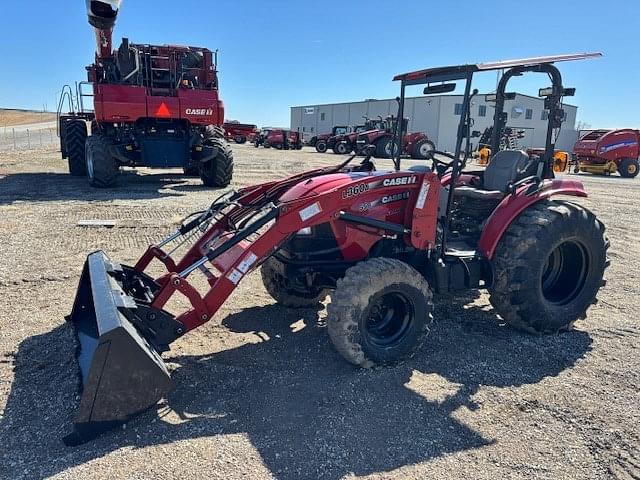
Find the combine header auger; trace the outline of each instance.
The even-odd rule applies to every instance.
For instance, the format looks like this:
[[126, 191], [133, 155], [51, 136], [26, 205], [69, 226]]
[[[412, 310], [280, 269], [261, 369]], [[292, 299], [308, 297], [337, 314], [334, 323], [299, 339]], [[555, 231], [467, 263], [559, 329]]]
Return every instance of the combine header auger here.
[[[531, 332], [548, 333], [569, 329], [575, 320], [584, 316], [602, 284], [608, 244], [603, 226], [592, 213], [577, 204], [550, 199], [556, 195], [587, 196], [580, 182], [554, 179], [552, 134], [564, 117], [560, 99], [572, 90], [564, 88], [555, 62], [591, 58], [595, 53], [436, 68], [400, 75], [401, 91], [397, 118], [403, 118], [405, 89], [413, 85], [436, 84], [425, 89], [425, 95], [441, 88], [441, 82], [462, 81], [466, 87], [454, 155], [436, 151], [431, 163], [402, 170], [400, 152], [394, 158], [395, 170], [377, 171], [372, 161], [373, 146], [359, 165], [350, 166], [355, 156], [334, 167], [312, 170], [295, 176], [226, 193], [213, 202], [207, 210], [187, 218], [179, 229], [159, 244], [151, 246], [133, 267], [112, 261], [101, 251], [88, 255], [70, 320], [76, 327], [80, 342], [79, 357], [84, 387], [74, 432], [66, 441], [78, 444], [156, 404], [170, 389], [170, 377], [160, 357], [176, 339], [209, 321], [244, 277], [260, 266], [265, 288], [278, 303], [292, 307], [313, 306], [331, 292], [327, 315], [327, 333], [338, 352], [350, 363], [364, 367], [391, 363], [414, 353], [426, 336], [433, 312], [432, 294], [459, 290], [488, 288], [492, 305], [508, 325]], [[494, 132], [504, 128], [504, 96], [507, 79], [528, 72], [548, 73], [553, 85], [541, 92], [550, 115], [545, 153], [531, 157], [520, 151], [497, 151], [485, 171], [462, 171], [469, 155], [471, 84], [475, 72], [506, 69], [498, 88]], [[176, 294], [187, 298], [191, 307], [175, 315], [166, 310], [168, 303]], [[155, 279], [145, 272], [151, 261], [164, 263], [166, 273]], [[209, 289], [200, 293], [190, 276], [203, 274]], [[192, 245], [181, 258], [173, 258], [179, 244]]]

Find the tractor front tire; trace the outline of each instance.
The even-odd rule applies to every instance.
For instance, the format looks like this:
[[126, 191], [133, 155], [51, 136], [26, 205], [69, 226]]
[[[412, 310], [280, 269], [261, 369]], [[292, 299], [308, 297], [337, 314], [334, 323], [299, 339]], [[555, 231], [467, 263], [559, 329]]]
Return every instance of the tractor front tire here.
[[638, 160], [636, 159], [627, 158], [622, 160], [618, 168], [619, 173], [621, 177], [626, 178], [635, 178], [638, 174], [640, 170], [640, 166]]
[[577, 319], [585, 318], [587, 309], [596, 301], [596, 295], [604, 282], [603, 278], [605, 269], [608, 265], [607, 254], [609, 243], [605, 234], [605, 227], [589, 210], [570, 202], [546, 200], [531, 206], [516, 218], [506, 231], [498, 246], [493, 262], [494, 272], [494, 281], [489, 291], [491, 304], [506, 323], [514, 328], [531, 333], [540, 334], [554, 333], [570, 329]]
[[435, 149], [435, 144], [431, 141], [425, 138], [425, 139], [420, 140], [415, 144], [413, 153], [412, 158], [426, 160], [432, 158], [432, 153]]
[[315, 148], [318, 153], [326, 153], [327, 149], [328, 149], [327, 142], [324, 140], [318, 140], [315, 145]]
[[215, 137], [213, 138], [207, 138], [204, 143], [208, 146], [213, 146], [217, 147], [217, 154], [215, 158], [200, 165], [200, 176], [204, 185], [208, 187], [225, 187], [229, 185], [232, 179], [234, 166], [232, 150], [223, 138]]
[[86, 176], [87, 170], [85, 152], [85, 144], [87, 140], [87, 128], [86, 123], [82, 120], [73, 120], [66, 123], [65, 128], [65, 151], [68, 161], [68, 165], [69, 173], [73, 176]]
[[118, 163], [111, 153], [111, 143], [107, 138], [100, 134], [96, 134], [87, 138], [86, 143], [86, 159], [87, 175], [90, 186], [98, 188], [109, 188], [115, 186], [120, 170]]
[[280, 305], [291, 308], [306, 308], [315, 306], [327, 296], [327, 291], [323, 289], [312, 288], [305, 292], [292, 289], [288, 283], [286, 276], [282, 273], [284, 269], [282, 263], [274, 257], [270, 257], [261, 265], [261, 274], [264, 286], [271, 297]]
[[347, 144], [343, 142], [341, 142], [336, 144], [333, 148], [334, 153], [342, 155], [349, 154], [351, 150], [349, 148]]
[[398, 146], [397, 142], [394, 143], [392, 137], [386, 137], [379, 139], [376, 143], [376, 158], [392, 158], [396, 156]]
[[367, 368], [377, 365], [391, 364], [414, 354], [421, 346], [428, 333], [433, 311], [432, 294], [427, 281], [420, 273], [407, 264], [396, 259], [374, 258], [362, 262], [348, 269], [343, 278], [338, 280], [336, 289], [331, 296], [331, 302], [327, 308], [327, 327], [329, 336], [336, 350], [350, 363]]

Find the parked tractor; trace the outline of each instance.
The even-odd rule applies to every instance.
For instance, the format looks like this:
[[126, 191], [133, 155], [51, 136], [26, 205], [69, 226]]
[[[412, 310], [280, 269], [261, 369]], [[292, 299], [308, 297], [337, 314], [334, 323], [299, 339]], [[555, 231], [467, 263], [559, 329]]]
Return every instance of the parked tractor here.
[[[95, 63], [87, 67], [89, 82], [81, 82], [76, 89], [76, 101], [68, 94], [69, 113], [61, 115], [65, 96], [60, 98], [58, 123], [62, 156], [68, 159], [70, 175], [87, 177], [93, 187], [110, 187], [115, 186], [121, 166], [143, 166], [155, 168], [182, 167], [187, 174], [199, 174], [205, 186], [226, 187], [231, 181], [233, 170], [233, 157], [221, 127], [224, 117], [224, 108], [218, 94], [217, 55], [205, 48], [174, 46], [161, 46], [131, 43], [125, 37], [117, 50], [112, 51], [112, 35], [121, 1], [117, 0], [87, 1], [88, 21], [95, 30], [97, 45]], [[93, 110], [84, 109], [83, 98], [93, 96]], [[87, 95], [82, 88], [91, 85], [92, 93]], [[91, 121], [91, 135], [88, 136], [86, 121]]]
[[366, 124], [355, 126], [351, 132], [329, 138], [327, 142], [327, 147], [332, 149], [333, 152], [337, 154], [349, 154], [354, 151], [357, 151], [357, 139], [359, 135], [366, 132], [385, 128], [384, 122], [381, 118], [375, 119], [370, 119], [364, 116]]
[[583, 135], [575, 144], [573, 149], [575, 173], [583, 172], [608, 175], [618, 172], [621, 177], [628, 178], [633, 178], [637, 176], [640, 170], [640, 131], [632, 129], [620, 129], [616, 130], [594, 130]]
[[[434, 144], [424, 133], [407, 133], [408, 119], [405, 117], [399, 126], [395, 116], [389, 116], [382, 123], [381, 128], [360, 133], [357, 137], [355, 148], [357, 152], [363, 152], [366, 146], [371, 145], [375, 146], [375, 158], [392, 158], [397, 154], [408, 155], [412, 158], [417, 159], [428, 159], [435, 148]], [[403, 139], [398, 143], [398, 138]]]
[[325, 133], [315, 136], [310, 140], [309, 145], [315, 147], [318, 153], [325, 153], [329, 147], [328, 146], [328, 141], [329, 139], [338, 135], [343, 135], [353, 132], [353, 126], [333, 126], [331, 133]]
[[[593, 58], [601, 54], [577, 54], [427, 69], [395, 76], [401, 85], [397, 118], [403, 118], [406, 87], [461, 81], [465, 91], [454, 153], [432, 150], [430, 161], [403, 170], [400, 148], [393, 153], [394, 170], [377, 170], [372, 158], [376, 145], [369, 145], [361, 163], [353, 165], [355, 154], [336, 166], [315, 169], [278, 181], [271, 181], [227, 192], [212, 201], [210, 208], [187, 217], [179, 228], [159, 243], [151, 246], [133, 266], [121, 265], [99, 250], [87, 256], [70, 319], [78, 334], [78, 353], [83, 389], [73, 431], [65, 440], [69, 445], [85, 442], [156, 404], [171, 389], [171, 377], [161, 357], [175, 341], [209, 321], [246, 276], [260, 267], [265, 290], [284, 307], [315, 307], [330, 294], [325, 326], [332, 345], [347, 362], [362, 367], [392, 364], [417, 353], [425, 356], [434, 352], [421, 348], [434, 317], [433, 295], [487, 288], [492, 306], [507, 326], [535, 334], [549, 334], [570, 329], [576, 320], [584, 317], [603, 283], [608, 244], [604, 225], [586, 208], [557, 196], [586, 197], [581, 182], [553, 178], [553, 134], [563, 119], [561, 98], [574, 90], [565, 88], [555, 62]], [[505, 128], [504, 93], [508, 80], [528, 72], [547, 73], [553, 83], [544, 99], [549, 113], [545, 152], [533, 158], [518, 150], [500, 150], [497, 137], [492, 140], [495, 154], [485, 171], [465, 171], [470, 137], [471, 84], [476, 73], [504, 70], [497, 91], [494, 132]], [[191, 305], [182, 311], [171, 313], [165, 307], [178, 295]], [[148, 268], [151, 263], [163, 263], [166, 273], [153, 277]]]
[[233, 140], [238, 144], [243, 144], [248, 141], [254, 141], [259, 132], [257, 126], [253, 124], [244, 124], [232, 122], [225, 122], [223, 125], [226, 139], [229, 141]]
[[254, 141], [254, 145], [257, 149], [261, 145], [265, 148], [269, 148], [273, 147], [279, 150], [288, 150], [290, 149], [301, 150], [303, 147], [302, 137], [300, 132], [281, 129], [263, 129], [259, 136], [256, 137]]

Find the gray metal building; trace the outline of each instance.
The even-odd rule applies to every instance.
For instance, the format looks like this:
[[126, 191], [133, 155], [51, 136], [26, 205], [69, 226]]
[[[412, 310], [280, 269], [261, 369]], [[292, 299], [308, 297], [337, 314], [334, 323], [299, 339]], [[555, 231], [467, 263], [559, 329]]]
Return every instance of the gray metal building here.
[[[319, 133], [330, 132], [333, 125], [361, 125], [364, 117], [374, 118], [378, 116], [384, 117], [397, 114], [397, 103], [395, 99], [355, 102], [291, 107], [291, 130], [301, 130], [306, 140]], [[462, 100], [462, 95], [440, 95], [442, 96], [412, 97], [406, 99], [405, 115], [409, 120], [409, 132], [424, 132], [433, 140], [438, 149], [452, 151], [454, 147]], [[519, 140], [519, 146], [523, 148], [544, 146], [546, 131], [546, 113], [543, 99], [521, 94], [517, 94], [515, 99], [506, 101], [505, 110], [508, 115], [508, 127], [525, 130], [525, 138]], [[578, 133], [575, 129], [577, 107], [565, 103], [564, 107], [566, 118], [556, 143], [556, 149], [570, 150], [577, 139]], [[473, 98], [472, 113], [475, 123], [473, 129], [482, 131], [493, 123], [493, 104], [485, 101], [485, 96], [481, 94]]]

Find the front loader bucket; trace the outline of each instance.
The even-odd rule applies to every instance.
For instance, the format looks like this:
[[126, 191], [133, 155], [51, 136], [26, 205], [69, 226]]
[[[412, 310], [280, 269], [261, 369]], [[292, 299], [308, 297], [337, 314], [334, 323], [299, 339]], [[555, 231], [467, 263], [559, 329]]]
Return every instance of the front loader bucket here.
[[120, 265], [111, 262], [103, 252], [97, 251], [88, 256], [84, 266], [72, 312], [67, 319], [74, 324], [78, 342], [77, 358], [81, 373], [82, 388], [79, 409], [74, 420], [74, 431], [63, 439], [67, 445], [78, 445], [94, 438], [101, 433], [123, 423], [132, 416], [154, 406], [171, 389], [171, 378], [160, 356], [139, 333], [126, 316], [136, 309], [136, 302], [124, 292], [112, 274], [121, 270]]

